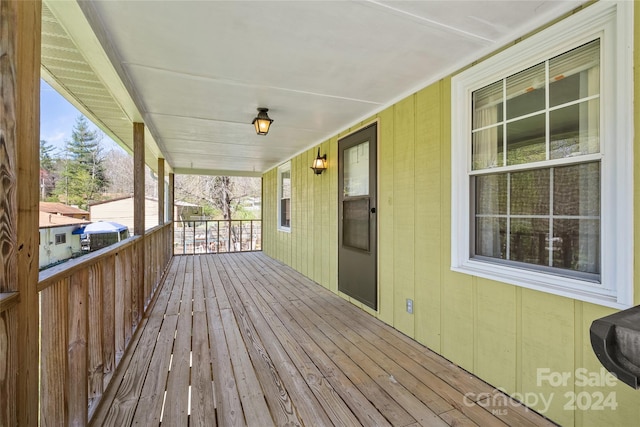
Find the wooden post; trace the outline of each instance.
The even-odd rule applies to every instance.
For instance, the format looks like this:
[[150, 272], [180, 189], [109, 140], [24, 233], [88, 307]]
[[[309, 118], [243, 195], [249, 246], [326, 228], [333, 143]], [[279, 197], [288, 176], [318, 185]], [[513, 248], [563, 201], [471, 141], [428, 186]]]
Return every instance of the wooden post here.
[[174, 224], [176, 207], [174, 198], [175, 176], [172, 172], [169, 175], [169, 191], [167, 195], [169, 208], [167, 211], [168, 218], [171, 223], [171, 229], [168, 234], [170, 234], [168, 243], [169, 245], [169, 253], [166, 255], [170, 258], [173, 256], [174, 244], [176, 229], [176, 224]]
[[134, 234], [143, 236], [145, 232], [145, 148], [144, 133], [145, 131], [143, 123], [133, 123], [134, 143]]
[[0, 425], [36, 426], [38, 422], [38, 368], [39, 309], [37, 289], [38, 275], [38, 203], [40, 108], [40, 65], [41, 1], [0, 0], [0, 169], [2, 173], [0, 184], [0, 222], [3, 231], [0, 235], [0, 295], [1, 299], [17, 295], [11, 307], [0, 309]]
[[174, 187], [175, 189], [175, 176], [172, 172], [169, 175], [169, 202], [169, 221], [172, 222], [171, 227], [171, 237], [169, 240], [169, 245], [171, 245], [171, 251], [169, 256], [173, 256], [173, 251], [175, 243], [176, 225], [174, 222], [175, 220], [175, 213], [176, 209]]
[[[144, 239], [145, 229], [145, 148], [144, 135], [145, 129], [143, 123], [133, 123], [134, 155], [134, 235], [140, 236]], [[145, 276], [145, 263], [144, 240], [134, 246], [135, 259], [133, 269], [133, 275], [134, 279], [132, 292], [133, 320], [134, 325], [137, 325], [142, 318], [144, 305], [144, 285], [146, 281]]]
[[163, 225], [165, 221], [165, 208], [166, 210], [165, 201], [165, 179], [164, 181], [165, 173], [165, 162], [163, 158], [159, 158], [158, 161], [158, 225]]
[[169, 178], [168, 199], [168, 203], [169, 207], [168, 212], [168, 217], [169, 221], [174, 221], [175, 204], [174, 195], [174, 182], [175, 178], [173, 173], [169, 173]]

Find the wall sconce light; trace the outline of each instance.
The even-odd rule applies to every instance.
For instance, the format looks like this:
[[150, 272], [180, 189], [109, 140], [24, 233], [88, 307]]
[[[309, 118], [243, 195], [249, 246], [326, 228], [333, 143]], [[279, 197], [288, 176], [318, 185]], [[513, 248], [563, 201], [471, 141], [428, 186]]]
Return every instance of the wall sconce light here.
[[318, 175], [319, 175], [326, 170], [327, 166], [326, 161], [327, 163], [327, 158], [326, 154], [322, 156], [320, 156], [320, 148], [318, 148], [318, 153], [316, 158], [313, 162], [311, 168], [317, 176]]
[[273, 120], [269, 118], [268, 113], [267, 115], [268, 109], [266, 108], [258, 108], [258, 114], [253, 120], [252, 124], [254, 124], [256, 131], [257, 135], [267, 135], [271, 124]]

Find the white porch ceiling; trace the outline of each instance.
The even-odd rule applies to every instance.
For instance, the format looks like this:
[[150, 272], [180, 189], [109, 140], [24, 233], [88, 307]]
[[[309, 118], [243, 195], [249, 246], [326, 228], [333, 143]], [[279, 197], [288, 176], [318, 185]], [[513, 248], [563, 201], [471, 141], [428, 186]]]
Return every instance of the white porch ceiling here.
[[[130, 121], [142, 119], [148, 128], [159, 157], [164, 157], [175, 173], [197, 173], [257, 175], [340, 132], [398, 100], [472, 62], [581, 5], [584, 1], [159, 1], [107, 1], [61, 2], [44, 0], [99, 79]], [[257, 136], [251, 123], [258, 107], [267, 107], [274, 122], [268, 136]], [[47, 80], [57, 81], [65, 96], [78, 97], [53, 70]], [[122, 142], [132, 138], [123, 131], [110, 129], [108, 133]], [[103, 113], [97, 104], [84, 106], [99, 119]], [[87, 44], [85, 36], [99, 41], [103, 51]], [[110, 67], [101, 66], [93, 58], [111, 61]]]

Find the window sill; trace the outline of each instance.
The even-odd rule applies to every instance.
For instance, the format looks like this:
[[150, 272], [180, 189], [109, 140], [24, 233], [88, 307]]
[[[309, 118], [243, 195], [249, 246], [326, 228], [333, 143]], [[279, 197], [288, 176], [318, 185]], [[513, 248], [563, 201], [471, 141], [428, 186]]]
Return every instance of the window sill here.
[[276, 229], [280, 232], [291, 233], [291, 228], [279, 227]]
[[597, 286], [590, 282], [575, 279], [551, 274], [505, 266], [469, 259], [456, 266], [451, 267], [452, 271], [510, 284], [533, 290], [618, 309], [626, 309], [631, 305], [619, 302], [615, 290], [607, 289], [602, 285]]

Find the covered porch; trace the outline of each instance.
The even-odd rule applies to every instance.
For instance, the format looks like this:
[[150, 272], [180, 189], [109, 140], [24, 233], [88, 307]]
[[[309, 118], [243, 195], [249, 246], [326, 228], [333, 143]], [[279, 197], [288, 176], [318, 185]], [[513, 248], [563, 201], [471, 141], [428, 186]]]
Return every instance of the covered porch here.
[[[561, 375], [603, 371], [589, 344], [589, 325], [623, 306], [596, 303], [580, 295], [555, 293], [452, 270], [452, 248], [462, 241], [451, 218], [456, 200], [471, 200], [452, 183], [454, 148], [470, 153], [471, 145], [453, 137], [452, 104], [468, 100], [452, 91], [452, 79], [465, 70], [576, 16], [586, 29], [584, 10], [598, 9], [599, 17], [613, 7], [636, 46], [640, 45], [640, 7], [625, 15], [626, 2], [521, 2], [507, 9], [502, 2], [465, 2], [470, 19], [463, 19], [450, 2], [322, 1], [296, 2], [164, 2], [161, 8], [145, 2], [0, 0], [0, 188], [0, 258], [0, 425], [379, 425], [548, 425], [552, 422], [504, 395], [558, 397], [549, 407], [541, 400], [531, 405], [562, 425], [628, 425], [640, 418], [639, 394], [622, 384], [585, 386], [574, 380], [558, 386], [541, 380], [540, 371]], [[38, 153], [41, 75], [134, 157], [134, 237], [39, 275], [38, 268]], [[175, 174], [262, 176], [264, 203], [259, 243], [266, 253], [174, 255], [174, 187]], [[377, 282], [381, 310], [371, 310], [340, 292], [338, 285], [339, 139], [375, 122], [380, 160], [370, 169], [379, 171]], [[158, 227], [145, 230], [145, 163], [158, 178]], [[639, 51], [626, 48], [625, 85], [640, 99]], [[625, 293], [625, 306], [639, 303], [640, 282], [631, 249]], [[612, 408], [572, 407], [559, 397], [591, 396], [612, 395]], [[256, 136], [250, 119], [264, 106], [276, 122], [269, 135]], [[638, 114], [629, 120], [625, 143], [638, 147]], [[326, 153], [327, 171], [318, 177], [308, 167]], [[638, 218], [636, 205], [625, 200], [622, 207], [632, 226]], [[574, 45], [553, 53], [547, 45], [540, 47], [546, 62]], [[637, 189], [640, 173], [631, 165], [632, 180]], [[268, 3], [265, 16], [251, 8]], [[638, 246], [637, 227], [627, 243]], [[506, 64], [500, 64], [499, 75], [508, 78]]]
[[189, 255], [173, 257], [165, 279], [141, 324], [91, 419], [91, 425], [222, 425], [339, 425], [403, 426], [416, 425], [542, 426], [554, 424], [546, 419], [300, 274], [260, 252], [230, 254]]

